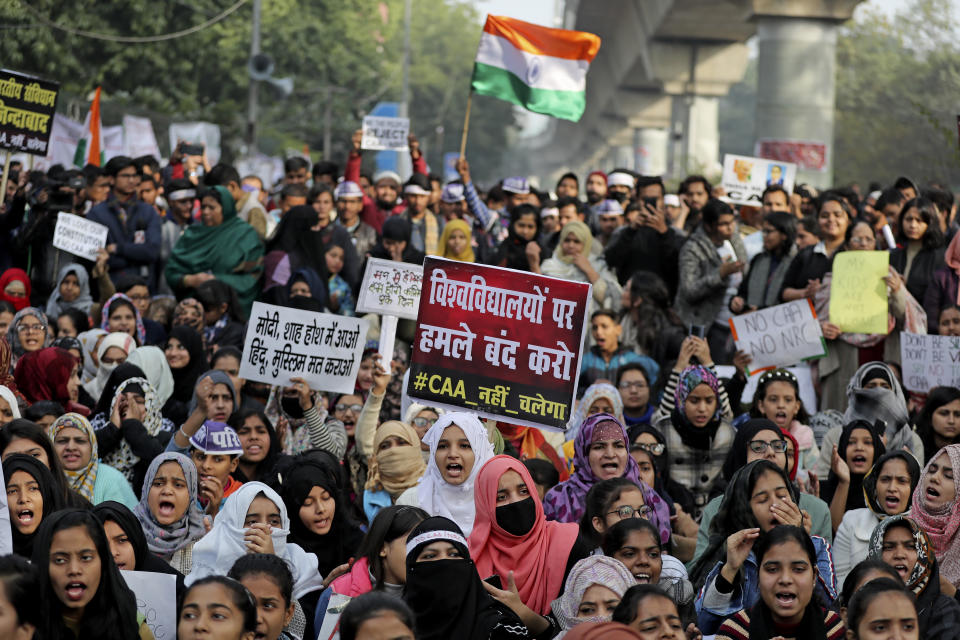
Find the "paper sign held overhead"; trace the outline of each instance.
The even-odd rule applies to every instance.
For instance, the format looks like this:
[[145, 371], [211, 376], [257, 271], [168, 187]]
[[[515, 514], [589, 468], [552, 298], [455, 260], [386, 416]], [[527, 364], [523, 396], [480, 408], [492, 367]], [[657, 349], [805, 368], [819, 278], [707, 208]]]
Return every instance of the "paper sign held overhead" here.
[[362, 137], [361, 148], [365, 150], [392, 151], [408, 151], [409, 118], [377, 116], [365, 116], [362, 123]]
[[423, 266], [375, 258], [369, 258], [360, 288], [356, 309], [360, 313], [374, 313], [395, 316], [416, 321], [419, 306], [423, 276]]
[[291, 377], [303, 378], [313, 390], [346, 393], [353, 392], [367, 335], [368, 323], [363, 319], [301, 310], [255, 302], [248, 322], [240, 371], [241, 378], [289, 387]]
[[919, 334], [913, 334], [905, 331], [900, 334], [901, 360], [904, 386], [911, 391], [927, 394], [932, 388], [939, 386], [960, 387], [960, 337]]
[[586, 325], [586, 311], [592, 286], [588, 284], [490, 266], [429, 257], [424, 261], [424, 283], [406, 393], [428, 405], [468, 411], [514, 424], [562, 430], [570, 419], [579, 374], [580, 352]]
[[885, 251], [848, 251], [839, 253], [834, 256], [830, 297], [829, 322], [838, 326], [844, 333], [884, 334], [888, 332], [888, 307], [887, 286], [884, 278], [889, 274], [889, 253]]
[[749, 376], [773, 368], [789, 366], [805, 360], [826, 356], [826, 346], [811, 300], [802, 299], [733, 317], [729, 321], [737, 349], [748, 352], [753, 359], [748, 369]]
[[738, 205], [762, 206], [762, 192], [770, 185], [781, 185], [789, 194], [793, 191], [798, 166], [792, 163], [755, 157], [725, 154], [721, 182], [728, 199]]
[[59, 212], [53, 240], [53, 247], [95, 262], [98, 252], [106, 246], [108, 227], [73, 214]]

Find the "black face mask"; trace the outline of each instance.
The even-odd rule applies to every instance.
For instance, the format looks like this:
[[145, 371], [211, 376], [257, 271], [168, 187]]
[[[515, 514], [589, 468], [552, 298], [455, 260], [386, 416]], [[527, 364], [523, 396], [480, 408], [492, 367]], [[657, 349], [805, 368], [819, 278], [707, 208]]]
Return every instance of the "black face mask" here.
[[536, 509], [533, 497], [529, 497], [520, 501], [496, 508], [496, 520], [499, 526], [509, 533], [516, 536], [522, 536], [530, 532], [534, 525], [536, 520]]
[[281, 399], [281, 406], [283, 410], [290, 418], [297, 419], [302, 419], [304, 415], [304, 410], [300, 404], [299, 398], [295, 396], [291, 397], [283, 396]]

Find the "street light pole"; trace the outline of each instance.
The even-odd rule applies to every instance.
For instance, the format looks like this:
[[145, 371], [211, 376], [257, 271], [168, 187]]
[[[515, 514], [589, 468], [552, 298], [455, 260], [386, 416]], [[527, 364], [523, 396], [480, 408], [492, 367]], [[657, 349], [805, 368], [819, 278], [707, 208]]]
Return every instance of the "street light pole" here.
[[[258, 91], [258, 81], [251, 77], [249, 80], [247, 133], [248, 155], [253, 156], [257, 153], [256, 134]], [[261, 0], [253, 0], [251, 44], [250, 55], [251, 61], [260, 51]]]

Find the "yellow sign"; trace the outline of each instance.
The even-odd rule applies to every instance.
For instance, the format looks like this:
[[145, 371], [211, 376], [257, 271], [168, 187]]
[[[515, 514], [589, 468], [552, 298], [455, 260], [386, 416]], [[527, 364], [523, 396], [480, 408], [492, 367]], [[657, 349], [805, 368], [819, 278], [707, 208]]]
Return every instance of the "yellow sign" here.
[[876, 334], [886, 334], [888, 330], [888, 305], [887, 286], [884, 280], [889, 271], [889, 253], [885, 251], [849, 251], [839, 253], [835, 256], [833, 264], [829, 316], [829, 321], [847, 333]]

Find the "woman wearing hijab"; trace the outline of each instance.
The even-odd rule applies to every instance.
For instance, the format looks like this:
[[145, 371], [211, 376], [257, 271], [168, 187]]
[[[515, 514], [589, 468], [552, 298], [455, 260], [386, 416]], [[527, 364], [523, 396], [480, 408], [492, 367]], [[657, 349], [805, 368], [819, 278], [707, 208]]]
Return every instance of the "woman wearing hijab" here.
[[476, 261], [472, 245], [472, 231], [470, 225], [460, 219], [453, 219], [445, 224], [438, 244], [439, 256], [453, 260], [472, 263]]
[[61, 268], [56, 281], [56, 287], [49, 297], [46, 308], [46, 314], [52, 318], [56, 318], [67, 309], [77, 309], [89, 315], [93, 300], [90, 293], [89, 276], [85, 268], [75, 263], [70, 263]]
[[856, 420], [849, 423], [843, 428], [838, 445], [834, 448], [833, 461], [830, 472], [825, 482], [820, 485], [820, 497], [829, 504], [834, 529], [838, 528], [846, 512], [866, 507], [862, 485], [863, 479], [875, 462], [887, 452], [881, 434], [874, 425], [862, 420]]
[[960, 469], [960, 445], [948, 445], [940, 450], [925, 466], [918, 485], [912, 496], [910, 510], [907, 515], [919, 524], [929, 536], [943, 575], [951, 584], [960, 584], [960, 538], [957, 534], [960, 529], [960, 502], [956, 486], [953, 479], [953, 469]]
[[269, 553], [283, 559], [294, 573], [293, 597], [299, 599], [308, 593], [323, 588], [323, 579], [316, 570], [317, 560], [315, 556], [287, 540], [291, 525], [287, 510], [281, 497], [267, 485], [253, 481], [245, 484], [232, 495], [218, 514], [210, 531], [193, 546], [193, 567], [184, 582], [188, 587], [194, 582], [209, 575], [225, 575], [239, 557], [249, 552]]
[[540, 234], [541, 219], [538, 210], [530, 204], [515, 206], [510, 213], [510, 218], [507, 238], [501, 242], [493, 261], [494, 265], [521, 271], [528, 271], [539, 273], [543, 248], [537, 239]]
[[559, 243], [552, 257], [544, 261], [540, 266], [540, 272], [544, 275], [592, 284], [592, 299], [587, 312], [589, 316], [598, 308], [617, 312], [621, 307], [622, 290], [614, 274], [610, 272], [602, 258], [593, 254], [590, 249], [594, 240], [587, 225], [579, 221], [573, 221], [566, 224], [561, 230]]
[[[565, 434], [566, 443], [575, 439], [580, 427], [589, 416], [599, 413], [609, 413], [622, 423], [624, 422], [622, 399], [617, 389], [610, 383], [598, 382], [591, 385], [585, 389], [582, 397], [578, 400]], [[567, 452], [572, 457], [572, 447]]]
[[171, 331], [164, 350], [165, 356], [174, 378], [173, 392], [163, 407], [163, 415], [173, 421], [174, 424], [183, 424], [187, 417], [187, 409], [199, 377], [209, 368], [205, 357], [202, 337], [198, 332], [187, 326], [175, 326]]
[[258, 280], [263, 268], [263, 246], [255, 230], [238, 218], [234, 199], [225, 187], [215, 186], [202, 196], [201, 223], [189, 225], [176, 244], [166, 266], [165, 273], [168, 283], [181, 294], [194, 289], [207, 280], [217, 279], [231, 286], [237, 293], [245, 313], [249, 313], [254, 298], [258, 292]]
[[603, 555], [582, 559], [573, 566], [566, 580], [562, 596], [553, 601], [551, 609], [562, 630], [567, 631], [584, 622], [598, 623], [611, 621], [614, 610], [628, 589], [636, 584], [634, 577], [620, 561]]
[[5, 425], [0, 431], [0, 454], [4, 459], [17, 453], [25, 453], [38, 460], [49, 469], [53, 477], [53, 482], [61, 504], [72, 507], [89, 508], [90, 502], [71, 489], [59, 458], [56, 453], [52, 442], [43, 428], [26, 419], [17, 419]]
[[523, 463], [509, 456], [500, 455], [493, 458], [483, 465], [477, 477], [475, 493], [476, 517], [468, 544], [478, 573], [484, 577], [499, 576], [502, 585], [508, 585], [511, 571], [518, 586], [520, 598], [527, 607], [542, 615], [548, 615], [552, 601], [562, 592], [566, 574], [576, 562], [590, 553], [589, 545], [579, 542], [579, 527], [574, 523], [547, 521], [530, 474]]
[[85, 416], [89, 415], [90, 409], [77, 402], [79, 387], [79, 365], [74, 357], [67, 351], [54, 347], [28, 353], [18, 360], [15, 372], [17, 385], [29, 402], [33, 403], [44, 400], [56, 401], [68, 411], [72, 411]]
[[888, 518], [902, 514], [909, 510], [911, 497], [919, 482], [921, 470], [918, 461], [907, 451], [893, 451], [880, 456], [862, 482], [863, 492], [867, 507], [848, 511], [844, 516], [834, 539], [834, 557], [836, 561], [838, 588], [842, 589], [847, 576], [856, 564], [867, 557], [870, 546], [871, 535], [878, 524]]
[[183, 586], [183, 576], [157, 556], [149, 551], [143, 529], [133, 512], [127, 506], [115, 501], [105, 501], [95, 506], [92, 511], [104, 527], [115, 563], [119, 569], [131, 571], [146, 571], [176, 575], [179, 591]]
[[146, 333], [140, 311], [129, 297], [122, 293], [116, 293], [107, 300], [101, 311], [101, 329], [111, 332], [121, 332], [129, 335], [136, 340], [136, 345], [141, 346], [145, 343]]
[[10, 422], [11, 420], [21, 418], [21, 414], [19, 408], [19, 402], [14, 392], [8, 387], [0, 385], [0, 425]]
[[145, 476], [140, 501], [134, 509], [134, 513], [144, 532], [150, 552], [160, 557], [183, 575], [189, 574], [192, 566], [192, 549], [195, 542], [206, 533], [202, 513], [197, 497], [198, 481], [196, 467], [188, 457], [175, 452], [164, 452], [153, 459]]
[[82, 345], [84, 355], [83, 360], [82, 383], [85, 384], [95, 378], [98, 370], [99, 362], [97, 359], [97, 353], [100, 343], [108, 333], [101, 329], [92, 329], [77, 335]]
[[922, 302], [927, 318], [927, 328], [935, 328], [939, 323], [940, 313], [946, 308], [952, 305], [960, 305], [960, 241], [956, 233], [946, 249], [944, 260], [945, 264], [935, 271], [932, 281], [926, 289]]
[[475, 414], [463, 412], [450, 412], [439, 418], [427, 432], [422, 441], [430, 447], [430, 455], [425, 472], [417, 486], [413, 487], [402, 494], [396, 503], [418, 506], [431, 515], [438, 515], [451, 519], [468, 535], [472, 531], [475, 515], [474, 488], [476, 479], [481, 467], [495, 455], [486, 430]]
[[[666, 437], [670, 460], [672, 478], [690, 490], [695, 498], [695, 510], [691, 515], [696, 519], [708, 501], [710, 489], [722, 471], [722, 466], [734, 439], [735, 433], [728, 420], [723, 401], [726, 397], [722, 384], [710, 368], [700, 365], [688, 366], [678, 374], [670, 413], [663, 415], [663, 408], [669, 401], [666, 397], [661, 405], [655, 425]], [[683, 348], [692, 343], [686, 341]]]
[[363, 507], [367, 520], [371, 523], [379, 510], [394, 503], [403, 492], [417, 484], [427, 468], [420, 452], [420, 439], [414, 428], [400, 421], [388, 421], [379, 425], [374, 436], [373, 454], [368, 458], [368, 472], [363, 499]]
[[47, 431], [62, 464], [71, 488], [94, 505], [107, 500], [115, 500], [131, 508], [136, 506], [137, 500], [126, 478], [116, 469], [102, 462], [99, 457], [96, 435], [88, 420], [77, 413], [67, 413], [54, 421]]
[[[456, 523], [444, 517], [431, 517], [418, 524], [407, 537], [406, 581], [403, 597], [416, 616], [417, 637], [421, 640], [506, 640], [532, 637], [521, 618], [488, 593], [469, 554], [467, 541]], [[550, 627], [546, 619], [536, 615], [540, 623], [538, 632]]]
[[574, 472], [569, 479], [551, 488], [544, 497], [543, 509], [548, 519], [573, 523], [580, 519], [585, 509], [587, 493], [594, 484], [605, 479], [625, 477], [639, 485], [639, 470], [636, 462], [629, 454], [629, 445], [625, 428], [615, 416], [605, 413], [598, 413], [587, 418], [581, 426], [574, 442]]
[[49, 346], [53, 339], [53, 331], [50, 329], [48, 319], [40, 309], [28, 306], [19, 310], [12, 321], [7, 335], [13, 354], [14, 365], [25, 353], [34, 352]]
[[297, 545], [306, 552], [316, 555], [316, 568], [321, 576], [327, 576], [332, 570], [353, 557], [363, 538], [363, 531], [350, 519], [343, 497], [343, 491], [337, 469], [333, 469], [310, 456], [300, 456], [292, 459], [288, 469], [278, 474], [280, 481], [279, 493], [289, 514], [294, 514], [289, 523], [290, 531], [288, 542]]
[[288, 275], [302, 268], [311, 268], [317, 275], [325, 273], [326, 269], [323, 246], [334, 243], [344, 248], [344, 265], [341, 274], [353, 288], [359, 284], [361, 259], [353, 245], [350, 234], [342, 225], [328, 223], [320, 227], [320, 217], [315, 209], [310, 205], [294, 206], [285, 213], [267, 245], [265, 262], [269, 261], [275, 268], [267, 273], [268, 288], [270, 283], [285, 285], [290, 281]]
[[[2, 466], [3, 476], [7, 494], [7, 504], [14, 553], [28, 559], [32, 556], [34, 539], [37, 530], [44, 519], [65, 506], [62, 496], [56, 489], [56, 485], [51, 472], [41, 461], [31, 455], [16, 453], [4, 458]], [[37, 491], [29, 490], [32, 483], [36, 483]]]
[[171, 369], [161, 348], [153, 345], [141, 346], [128, 356], [127, 362], [138, 367], [144, 373], [144, 377], [149, 381], [155, 391], [157, 399], [161, 407], [166, 403], [173, 394], [174, 386], [174, 381]]
[[204, 321], [205, 311], [203, 305], [196, 298], [188, 297], [180, 301], [175, 307], [171, 327], [184, 326], [192, 328], [198, 333], [202, 334], [204, 327]]
[[17, 268], [9, 268], [0, 275], [0, 300], [8, 302], [14, 306], [14, 309], [18, 312], [29, 306], [30, 302], [31, 284], [27, 273], [21, 269]]
[[84, 385], [86, 392], [99, 403], [112, 372], [121, 364], [125, 362], [130, 353], [136, 349], [136, 342], [128, 333], [116, 332], [107, 335], [100, 344], [97, 350], [97, 360], [99, 364], [96, 377]]

